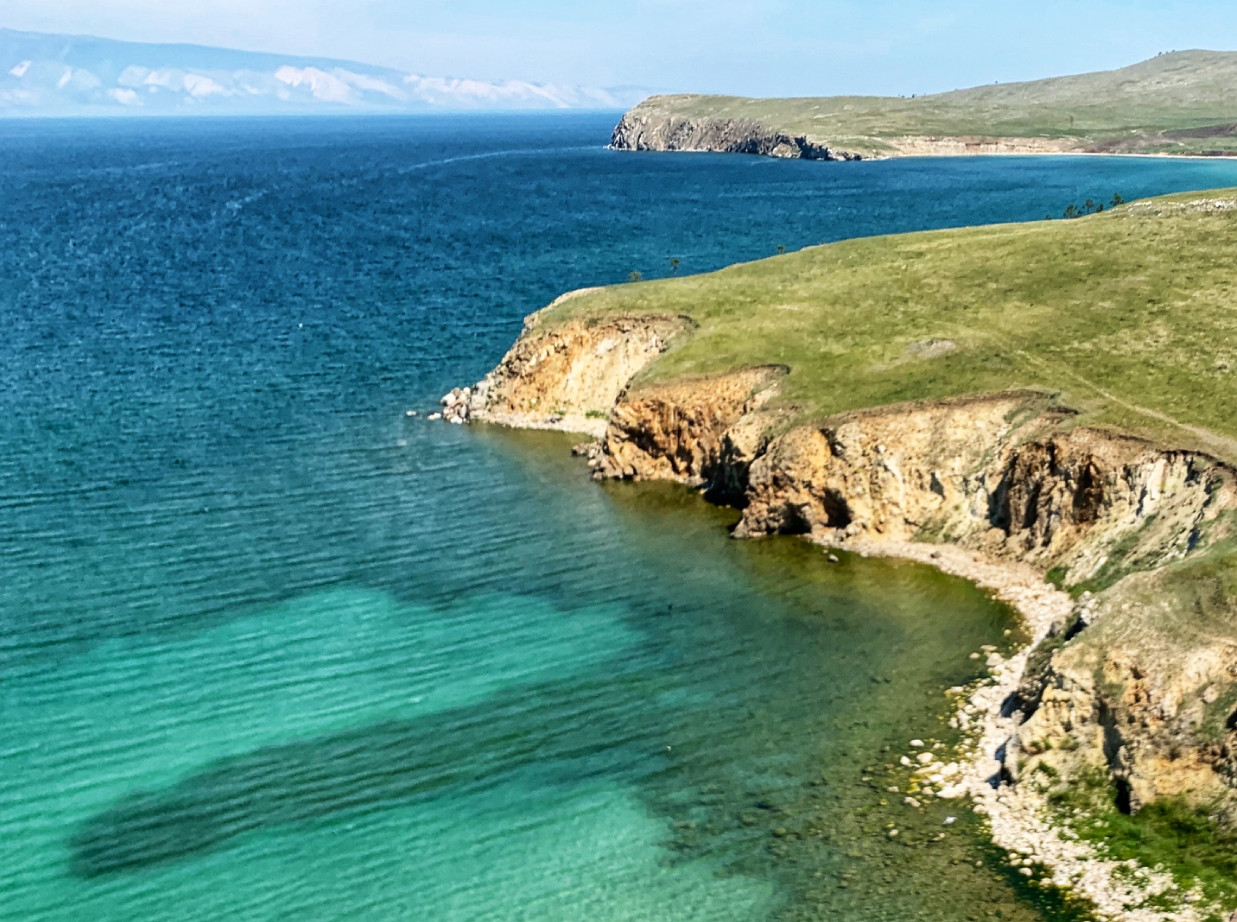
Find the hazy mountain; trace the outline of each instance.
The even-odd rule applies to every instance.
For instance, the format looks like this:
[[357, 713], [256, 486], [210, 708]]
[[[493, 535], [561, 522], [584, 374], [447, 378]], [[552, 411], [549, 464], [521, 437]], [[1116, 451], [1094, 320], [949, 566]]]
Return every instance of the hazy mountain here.
[[126, 42], [90, 37], [0, 30], [0, 115], [158, 114], [257, 114], [287, 112], [393, 111], [504, 109], [626, 108], [648, 95], [647, 89], [628, 87], [604, 89], [538, 84], [512, 80], [500, 83], [419, 75], [347, 61], [255, 53], [193, 45], [168, 45]]

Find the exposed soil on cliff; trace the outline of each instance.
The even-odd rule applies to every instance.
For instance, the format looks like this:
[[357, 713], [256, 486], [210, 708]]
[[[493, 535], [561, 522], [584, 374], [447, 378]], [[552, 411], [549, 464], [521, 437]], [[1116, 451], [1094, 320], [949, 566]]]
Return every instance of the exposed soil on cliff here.
[[600, 323], [578, 322], [560, 326], [547, 335], [537, 335], [539, 320], [535, 313], [526, 322], [525, 333], [503, 360], [470, 394], [470, 415], [474, 418], [527, 428], [553, 428], [592, 434], [603, 433], [611, 410], [630, 380], [665, 350], [673, 336], [689, 324], [678, 318], [611, 319]]

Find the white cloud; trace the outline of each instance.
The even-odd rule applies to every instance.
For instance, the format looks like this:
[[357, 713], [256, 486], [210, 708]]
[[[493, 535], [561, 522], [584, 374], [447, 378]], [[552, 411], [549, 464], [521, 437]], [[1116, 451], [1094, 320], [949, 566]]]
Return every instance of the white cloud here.
[[123, 70], [117, 79], [117, 84], [126, 87], [138, 87], [144, 85], [151, 69], [136, 65], [130, 65]]
[[9, 74], [19, 79], [24, 77], [33, 62], [29, 60], [25, 60], [13, 67], [9, 72]]
[[275, 78], [290, 87], [297, 88], [304, 86], [308, 88], [314, 97], [323, 101], [345, 104], [354, 102], [352, 90], [348, 83], [338, 77], [314, 67], [308, 67], [301, 69], [286, 65], [276, 71]]
[[377, 92], [390, 97], [395, 100], [404, 101], [408, 99], [408, 95], [398, 88], [383, 80], [343, 69], [336, 69], [334, 73], [351, 85], [363, 91]]
[[102, 81], [90, 71], [80, 68], [67, 67], [55, 86], [59, 90], [69, 89], [77, 91], [89, 91], [101, 87]]
[[143, 81], [143, 85], [163, 88], [174, 91], [184, 90], [184, 84], [185, 72], [175, 69], [159, 69], [150, 71]]
[[277, 86], [280, 91], [287, 92], [280, 84], [276, 84], [272, 75], [251, 70], [242, 70], [232, 72], [230, 84], [237, 95], [247, 94], [251, 96], [260, 96], [270, 93]]
[[[14, 69], [23, 75], [5, 85], [8, 106], [19, 87], [34, 91], [42, 108], [64, 110], [105, 103], [113, 112], [117, 104], [165, 109], [188, 106], [220, 112], [263, 111], [273, 106], [288, 108], [407, 109], [564, 108], [583, 105], [619, 107], [605, 91], [550, 83], [404, 76], [405, 72], [362, 65], [310, 64], [287, 58], [255, 58], [248, 62], [233, 52], [212, 57], [197, 52], [194, 71], [187, 70], [184, 60], [164, 49], [151, 50], [91, 45], [77, 47], [68, 39], [54, 58], [46, 59], [17, 47], [10, 58], [31, 57]], [[107, 68], [108, 82], [105, 86], [96, 74]]]
[[138, 94], [134, 90], [125, 88], [116, 88], [108, 90], [108, 95], [123, 106], [134, 106], [141, 105], [141, 100]]
[[567, 108], [583, 104], [618, 107], [617, 101], [608, 92], [548, 84], [544, 85], [521, 81], [506, 81], [495, 83], [472, 80], [411, 75], [405, 78], [405, 82], [417, 98], [432, 105], [476, 107], [497, 106], [520, 108]]
[[209, 77], [198, 74], [190, 73], [184, 77], [183, 84], [186, 91], [195, 98], [200, 99], [206, 98], [212, 95], [231, 95], [225, 88]]

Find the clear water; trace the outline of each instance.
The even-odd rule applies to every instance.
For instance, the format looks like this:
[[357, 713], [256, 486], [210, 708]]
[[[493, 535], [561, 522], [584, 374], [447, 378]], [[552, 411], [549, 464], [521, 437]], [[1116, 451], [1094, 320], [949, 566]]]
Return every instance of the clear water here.
[[679, 489], [592, 484], [563, 436], [445, 427], [403, 416], [484, 373], [515, 338], [523, 316], [569, 288], [669, 273], [673, 255], [686, 273], [850, 235], [1041, 216], [1075, 200], [1237, 184], [1237, 164], [1093, 159], [914, 161], [840, 166], [725, 157], [637, 156], [604, 151], [609, 116], [468, 119], [0, 124], [0, 918], [18, 920], [670, 920], [1051, 918], [1059, 911], [999, 870], [973, 821], [941, 826], [954, 804], [913, 812], [885, 790], [907, 739], [944, 736], [945, 688], [975, 676], [971, 650], [1004, 640], [1008, 613], [962, 582], [907, 564], [847, 559], [836, 566], [797, 541], [733, 542], [726, 535], [732, 516]]

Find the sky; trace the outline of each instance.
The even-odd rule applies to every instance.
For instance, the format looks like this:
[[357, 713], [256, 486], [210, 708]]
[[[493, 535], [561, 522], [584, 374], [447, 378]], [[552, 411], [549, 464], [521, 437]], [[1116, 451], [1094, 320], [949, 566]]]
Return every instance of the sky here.
[[594, 86], [634, 85], [658, 90], [756, 95], [912, 94], [1119, 67], [1168, 51], [1201, 48], [1237, 51], [1237, 3], [1112, 0], [932, 0], [411, 0], [0, 0], [0, 26], [25, 30], [95, 35], [132, 41], [185, 42], [288, 54], [343, 58], [425, 74], [492, 80], [512, 79]]

